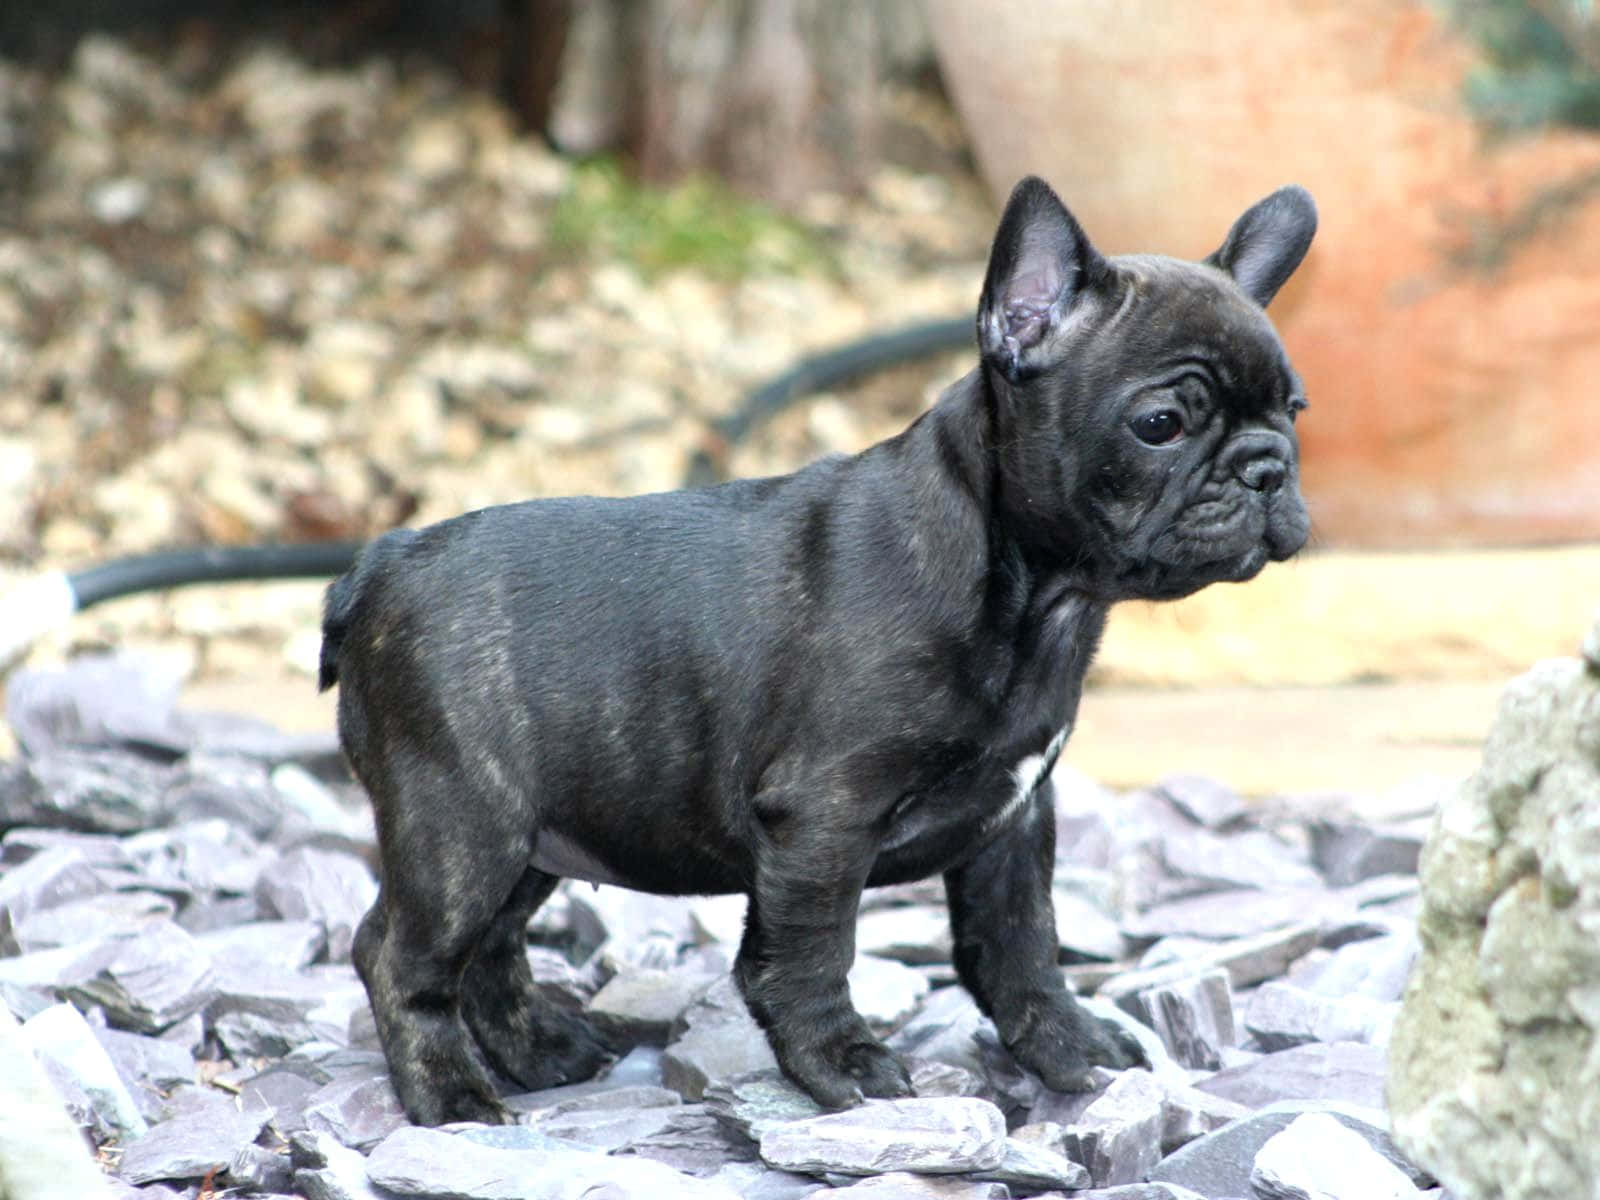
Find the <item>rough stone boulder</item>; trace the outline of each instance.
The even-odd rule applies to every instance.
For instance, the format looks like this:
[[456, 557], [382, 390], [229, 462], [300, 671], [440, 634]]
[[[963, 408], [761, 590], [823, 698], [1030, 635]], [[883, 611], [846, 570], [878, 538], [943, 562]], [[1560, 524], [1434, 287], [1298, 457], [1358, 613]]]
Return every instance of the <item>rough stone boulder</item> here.
[[1417, 1162], [1433, 1171], [1459, 1200], [1559, 1200], [1600, 1195], [1600, 673], [1599, 618], [1578, 659], [1547, 660], [1511, 684], [1502, 699], [1478, 772], [1440, 809], [1422, 856], [1421, 954], [1390, 1044], [1388, 1095], [1395, 1139]]

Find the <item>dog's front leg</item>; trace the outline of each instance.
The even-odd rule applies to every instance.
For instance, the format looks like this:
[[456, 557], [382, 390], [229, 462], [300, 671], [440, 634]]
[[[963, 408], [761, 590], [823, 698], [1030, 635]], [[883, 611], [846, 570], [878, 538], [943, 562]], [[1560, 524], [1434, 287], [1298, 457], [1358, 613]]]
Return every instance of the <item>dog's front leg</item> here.
[[781, 802], [762, 805], [772, 817], [764, 820], [743, 937], [734, 974], [748, 1008], [766, 1032], [781, 1069], [825, 1108], [845, 1109], [867, 1098], [910, 1095], [910, 1079], [899, 1061], [870, 1031], [850, 1002], [847, 976], [854, 959], [855, 925], [860, 896], [877, 847], [868, 831], [850, 826], [850, 799], [831, 796], [829, 804], [786, 816]]
[[1047, 779], [1041, 783], [1024, 813], [969, 861], [945, 874], [958, 976], [984, 1012], [994, 1020], [1001, 1039], [1018, 1061], [1056, 1091], [1082, 1091], [1090, 1089], [1089, 1068], [1095, 1064], [1117, 1069], [1149, 1064], [1139, 1043], [1126, 1030], [1088, 1014], [1069, 993], [1057, 964], [1058, 944], [1051, 894], [1055, 832], [1053, 787]]

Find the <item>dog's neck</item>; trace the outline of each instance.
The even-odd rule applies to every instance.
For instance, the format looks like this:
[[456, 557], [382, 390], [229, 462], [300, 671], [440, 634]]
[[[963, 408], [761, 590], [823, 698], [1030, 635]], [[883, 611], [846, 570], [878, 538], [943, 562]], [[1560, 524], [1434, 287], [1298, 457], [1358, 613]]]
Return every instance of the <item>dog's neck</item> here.
[[[941, 566], [936, 585], [955, 607], [980, 599], [981, 624], [1028, 659], [1076, 655], [1070, 644], [1082, 641], [1092, 648], [1108, 609], [1084, 556], [1046, 548], [1020, 531], [1012, 510], [1019, 500], [1008, 495], [996, 443], [994, 399], [981, 366], [948, 388], [936, 404], [902, 434], [879, 447], [893, 463], [898, 502], [893, 520], [916, 525], [916, 535], [929, 545], [929, 557]], [[929, 487], [932, 479], [955, 486]]]

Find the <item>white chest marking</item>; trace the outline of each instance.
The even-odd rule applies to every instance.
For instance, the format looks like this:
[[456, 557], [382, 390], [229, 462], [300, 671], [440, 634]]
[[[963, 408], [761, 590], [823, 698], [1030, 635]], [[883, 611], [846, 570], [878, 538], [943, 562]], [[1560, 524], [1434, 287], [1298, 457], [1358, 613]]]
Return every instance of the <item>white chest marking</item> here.
[[1004, 805], [991, 816], [985, 825], [991, 829], [1006, 823], [1029, 801], [1040, 783], [1053, 768], [1060, 752], [1070, 732], [1070, 726], [1059, 731], [1042, 752], [1024, 757], [1011, 772], [1015, 789]]

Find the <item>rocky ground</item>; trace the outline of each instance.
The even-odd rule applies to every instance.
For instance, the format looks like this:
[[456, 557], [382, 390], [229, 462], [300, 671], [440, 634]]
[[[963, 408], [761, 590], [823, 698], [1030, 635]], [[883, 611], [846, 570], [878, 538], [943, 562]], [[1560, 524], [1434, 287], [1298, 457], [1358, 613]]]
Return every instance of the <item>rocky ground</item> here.
[[348, 959], [353, 926], [375, 893], [371, 817], [326, 735], [286, 735], [247, 719], [173, 709], [177, 677], [128, 658], [80, 660], [69, 672], [31, 672], [11, 681], [7, 716], [23, 754], [0, 769], [0, 994], [119, 1191], [155, 1200], [222, 1195], [530, 1197], [604, 1195], [791, 1197], [822, 1189], [881, 1197], [1074, 1195], [1131, 1200], [1319, 1196], [1350, 1200], [1427, 1195], [1433, 1181], [1399, 1155], [1385, 1133], [1383, 1082], [1388, 1035], [1416, 949], [1417, 855], [1437, 794], [1416, 792], [1412, 817], [1380, 825], [1354, 820], [1339, 797], [1291, 797], [1263, 806], [1198, 777], [1119, 795], [1063, 768], [1058, 773], [1057, 912], [1063, 970], [1096, 1011], [1126, 1023], [1147, 1045], [1156, 1069], [1101, 1074], [1092, 1093], [1053, 1094], [1015, 1064], [953, 976], [948, 929], [937, 887], [920, 885], [870, 892], [863, 906], [852, 986], [858, 1008], [912, 1066], [918, 1097], [825, 1116], [784, 1081], [726, 974], [740, 927], [743, 898], [665, 899], [570, 883], [534, 918], [528, 951], [538, 983], [555, 1002], [586, 1012], [620, 1057], [599, 1081], [506, 1098], [520, 1125], [422, 1130], [406, 1125], [389, 1088], [363, 992]]
[[[718, 447], [710, 423], [804, 353], [917, 319], [961, 314], [974, 306], [994, 213], [966, 162], [960, 129], [938, 99], [909, 87], [890, 90], [887, 154], [864, 196], [814, 195], [797, 218], [781, 217], [699, 182], [665, 192], [636, 189], [606, 164], [574, 164], [518, 130], [504, 107], [426, 59], [376, 55], [331, 65], [308, 58], [287, 41], [245, 38], [199, 22], [148, 46], [99, 34], [84, 39], [61, 71], [0, 59], [0, 568], [73, 567], [158, 546], [364, 536], [388, 526], [537, 494], [638, 492], [681, 485], [693, 453], [710, 448], [736, 474], [786, 469], [829, 449], [855, 449], [902, 425], [960, 365], [927, 363], [864, 395], [818, 398], [734, 448]], [[247, 671], [287, 658], [302, 670], [316, 589], [189, 594], [120, 604], [75, 627], [78, 644], [170, 643], [184, 647], [201, 669]]]

